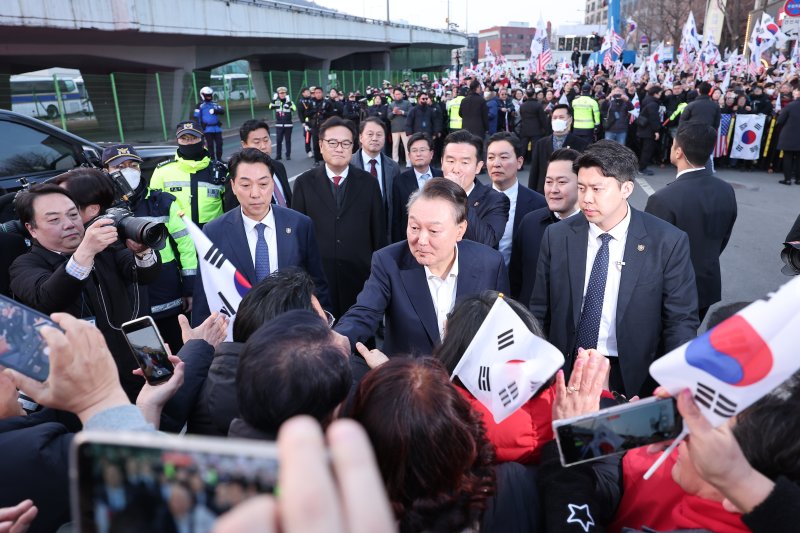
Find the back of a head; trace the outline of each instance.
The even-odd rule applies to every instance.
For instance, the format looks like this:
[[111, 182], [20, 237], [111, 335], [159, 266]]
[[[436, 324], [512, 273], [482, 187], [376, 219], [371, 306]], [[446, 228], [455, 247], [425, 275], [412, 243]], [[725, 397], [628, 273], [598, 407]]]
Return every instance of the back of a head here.
[[81, 167], [52, 178], [51, 182], [61, 186], [68, 190], [81, 210], [90, 205], [99, 205], [101, 212], [112, 206], [115, 199], [114, 184], [109, 176], [101, 170], [93, 168], [85, 168]]
[[327, 324], [314, 312], [303, 310], [293, 310], [282, 314], [261, 327], [252, 334], [240, 353], [236, 379], [238, 403], [242, 419], [255, 428], [269, 434], [276, 434], [281, 424], [293, 416], [310, 414], [324, 426], [331, 420], [334, 410], [346, 397], [350, 389], [352, 378], [348, 355], [337, 341]]
[[253, 332], [269, 321], [286, 312], [293, 310], [313, 310], [312, 299], [314, 288], [313, 280], [304, 270], [298, 267], [288, 267], [273, 273], [250, 289], [240, 303], [233, 326], [233, 341], [238, 342], [246, 342]]
[[475, 92], [480, 89], [481, 85], [480, 81], [476, 79], [475, 79], [470, 82], [469, 88], [470, 92]]
[[[435, 358], [441, 361], [448, 373], [452, 373], [499, 296], [498, 292], [491, 290], [486, 290], [479, 294], [465, 297], [458, 300], [448, 318], [446, 325], [446, 332], [442, 343], [436, 347], [433, 354]], [[537, 320], [524, 305], [510, 298], [504, 299], [533, 334], [539, 337], [545, 337]]]
[[681, 122], [677, 131], [674, 142], [681, 148], [689, 163], [695, 167], [700, 167], [704, 166], [714, 148], [717, 138], [717, 131], [711, 126], [707, 124], [693, 121], [688, 122]]
[[479, 414], [472, 410], [468, 402], [448, 380], [448, 376], [441, 364], [430, 358], [394, 358], [367, 374], [359, 384], [352, 407], [352, 417], [363, 425], [371, 440], [382, 476], [402, 531], [461, 531], [474, 525], [479, 519], [494, 488], [494, 476], [491, 466], [494, 455], [492, 445], [488, 442]]
[[711, 92], [712, 87], [710, 83], [705, 81], [704, 81], [699, 84], [698, 90], [700, 95], [709, 96]]
[[633, 181], [638, 171], [638, 160], [636, 154], [629, 148], [615, 141], [603, 139], [588, 146], [577, 160], [573, 163], [573, 170], [578, 175], [580, 168], [598, 168], [603, 176], [616, 178], [621, 183], [628, 181]]

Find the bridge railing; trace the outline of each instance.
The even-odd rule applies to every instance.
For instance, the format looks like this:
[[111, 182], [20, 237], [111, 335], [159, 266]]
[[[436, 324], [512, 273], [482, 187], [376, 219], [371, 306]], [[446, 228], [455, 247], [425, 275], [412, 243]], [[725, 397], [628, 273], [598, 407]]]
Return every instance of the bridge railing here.
[[10, 103], [11, 110], [47, 121], [58, 127], [95, 141], [139, 143], [173, 141], [176, 122], [193, 118], [193, 111], [200, 100], [199, 92], [205, 85], [214, 89], [214, 99], [226, 108], [226, 114], [221, 117], [223, 130], [237, 129], [245, 120], [256, 118], [269, 120], [275, 117], [268, 107], [278, 87], [286, 87], [293, 101], [298, 102], [303, 87], [322, 86], [327, 94], [332, 87], [346, 94], [358, 91], [364, 94], [368, 87], [381, 87], [388, 81], [393, 87], [406, 81], [417, 82], [424, 73], [432, 80], [440, 76], [440, 72], [353, 70], [331, 70], [326, 74], [321, 70], [296, 71], [273, 71], [218, 75], [205, 71], [196, 71], [180, 75], [173, 72], [90, 74], [74, 77], [60, 76], [29, 78], [14, 75], [7, 84], [0, 82], [0, 106], [5, 107]]

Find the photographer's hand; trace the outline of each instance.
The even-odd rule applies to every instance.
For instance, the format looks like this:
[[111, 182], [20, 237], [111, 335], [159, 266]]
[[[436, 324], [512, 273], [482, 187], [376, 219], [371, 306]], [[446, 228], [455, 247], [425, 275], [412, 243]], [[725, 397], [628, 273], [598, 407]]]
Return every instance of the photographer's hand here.
[[135, 254], [139, 256], [143, 255], [150, 250], [145, 244], [139, 243], [130, 239], [126, 239], [125, 243], [127, 248], [131, 250]]
[[93, 264], [94, 256], [96, 255], [118, 240], [118, 233], [113, 221], [109, 219], [101, 218], [92, 223], [86, 230], [82, 241], [73, 255], [73, 259], [81, 266], [85, 267], [89, 267]]

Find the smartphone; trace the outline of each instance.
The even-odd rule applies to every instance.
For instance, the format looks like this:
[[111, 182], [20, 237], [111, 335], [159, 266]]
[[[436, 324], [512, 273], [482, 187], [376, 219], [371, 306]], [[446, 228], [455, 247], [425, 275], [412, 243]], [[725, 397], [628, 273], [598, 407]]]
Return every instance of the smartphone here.
[[49, 350], [39, 330], [44, 326], [49, 326], [59, 329], [57, 325], [47, 316], [4, 296], [0, 295], [0, 365], [17, 371], [31, 378], [41, 382], [45, 382], [49, 374]]
[[162, 383], [170, 379], [174, 372], [174, 368], [168, 357], [168, 351], [153, 320], [149, 315], [141, 318], [122, 324], [121, 329], [139, 366], [142, 370], [148, 384], [155, 385]]
[[619, 454], [631, 449], [677, 438], [684, 426], [673, 397], [664, 399], [652, 397], [646, 399], [620, 405], [577, 417], [554, 421], [553, 426], [563, 466], [569, 466], [611, 455]]
[[254, 495], [274, 493], [278, 477], [277, 449], [274, 443], [227, 438], [169, 435], [157, 433], [81, 432], [73, 440], [70, 458], [70, 491], [72, 519], [78, 523], [75, 531], [86, 533], [104, 533], [114, 531], [182, 531], [185, 524], [191, 524], [192, 533], [210, 533], [218, 516]]

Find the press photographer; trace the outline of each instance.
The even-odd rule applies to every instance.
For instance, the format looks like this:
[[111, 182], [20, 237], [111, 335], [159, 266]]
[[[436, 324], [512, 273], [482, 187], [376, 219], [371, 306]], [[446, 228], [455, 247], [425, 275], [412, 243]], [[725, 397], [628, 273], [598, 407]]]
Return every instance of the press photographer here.
[[[126, 230], [120, 231], [111, 218], [100, 217], [84, 228], [84, 223], [94, 219], [114, 202], [113, 187], [101, 170], [81, 168], [55, 178], [64, 187], [51, 183], [34, 185], [17, 197], [16, 212], [34, 240], [31, 250], [16, 259], [10, 269], [10, 290], [18, 300], [44, 313], [65, 312], [95, 323], [103, 334], [117, 365], [122, 385], [129, 397], [134, 398], [141, 387], [141, 380], [131, 373], [137, 366], [119, 329], [122, 323], [147, 314], [147, 307], [142, 305], [144, 290], [138, 285], [149, 283], [157, 278], [160, 267], [159, 257], [150, 247], [127, 238], [123, 242], [120, 238]], [[106, 187], [94, 186], [90, 199], [78, 203], [65, 187], [74, 180], [78, 183], [106, 183]]]
[[782, 269], [782, 273], [788, 276], [795, 276], [800, 274], [800, 217], [799, 215], [788, 234], [784, 243], [784, 248], [781, 252], [781, 258], [784, 264]]

